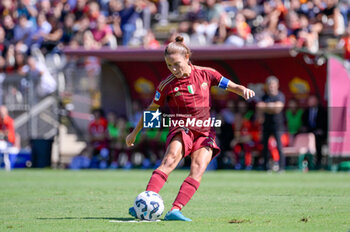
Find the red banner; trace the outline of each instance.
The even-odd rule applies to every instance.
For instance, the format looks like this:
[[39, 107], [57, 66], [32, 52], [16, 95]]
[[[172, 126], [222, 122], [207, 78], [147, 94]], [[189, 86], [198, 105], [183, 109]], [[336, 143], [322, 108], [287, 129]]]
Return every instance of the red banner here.
[[[203, 60], [193, 61], [194, 65], [206, 66], [214, 68], [224, 76], [237, 83], [253, 88], [258, 95], [263, 93], [264, 89], [264, 82], [268, 76], [273, 75], [279, 78], [280, 82], [280, 90], [285, 94], [287, 99], [294, 97], [298, 99], [303, 104], [309, 94], [314, 94], [319, 95], [323, 100], [325, 95], [326, 73], [326, 65], [318, 66], [314, 64], [306, 64], [302, 56], [298, 57], [272, 58], [261, 59], [261, 58], [254, 59], [232, 60]], [[127, 62], [115, 62], [118, 67], [125, 76], [131, 92], [131, 96], [133, 100], [137, 100], [145, 104], [149, 104], [153, 97], [155, 90], [161, 79], [167, 77], [170, 73], [164, 62], [158, 61], [141, 62], [135, 61]], [[236, 96], [219, 89], [212, 89], [213, 100], [219, 103], [224, 102], [230, 98], [236, 98]]]

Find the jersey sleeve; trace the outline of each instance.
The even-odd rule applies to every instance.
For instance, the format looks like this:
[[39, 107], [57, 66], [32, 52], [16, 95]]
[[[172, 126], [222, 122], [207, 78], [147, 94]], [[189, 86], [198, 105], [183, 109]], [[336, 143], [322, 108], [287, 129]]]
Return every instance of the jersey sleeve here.
[[153, 102], [158, 105], [162, 106], [164, 104], [166, 96], [166, 89], [168, 89], [160, 84], [157, 88], [153, 99]]
[[217, 71], [213, 69], [211, 69], [207, 71], [210, 79], [211, 81], [211, 86], [216, 86], [225, 90], [227, 89], [229, 83], [229, 79], [225, 78], [227, 77], [222, 76], [222, 74]]
[[211, 86], [219, 86], [221, 80], [223, 76], [222, 75], [222, 74], [217, 71], [213, 69], [209, 69], [211, 70], [206, 70], [207, 74], [208, 75], [211, 82]]

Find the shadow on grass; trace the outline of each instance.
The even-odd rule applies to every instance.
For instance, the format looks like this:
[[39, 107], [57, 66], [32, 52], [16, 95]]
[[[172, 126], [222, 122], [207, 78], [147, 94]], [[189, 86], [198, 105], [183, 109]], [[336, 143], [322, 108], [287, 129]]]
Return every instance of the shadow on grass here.
[[55, 218], [37, 218], [37, 220], [109, 220], [126, 221], [133, 221], [136, 219], [131, 217], [127, 218], [109, 217], [57, 217]]

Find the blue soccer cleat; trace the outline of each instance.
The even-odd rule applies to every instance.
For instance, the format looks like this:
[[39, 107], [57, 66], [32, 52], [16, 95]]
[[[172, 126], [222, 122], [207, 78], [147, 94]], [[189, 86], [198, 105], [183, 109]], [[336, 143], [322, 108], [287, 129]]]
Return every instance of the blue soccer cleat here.
[[170, 211], [165, 215], [164, 220], [169, 220], [186, 221], [192, 221], [191, 219], [187, 218], [184, 216], [183, 215], [181, 211], [177, 209], [174, 209]]
[[134, 208], [135, 207], [130, 207], [129, 210], [129, 215], [130, 215], [135, 218], [137, 218], [136, 212]]

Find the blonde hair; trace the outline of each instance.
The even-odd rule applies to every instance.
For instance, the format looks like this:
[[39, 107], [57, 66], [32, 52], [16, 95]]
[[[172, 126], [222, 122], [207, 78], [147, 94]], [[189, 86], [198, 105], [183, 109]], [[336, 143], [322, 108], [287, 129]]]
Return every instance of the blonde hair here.
[[186, 56], [187, 54], [190, 58], [191, 54], [191, 50], [184, 44], [184, 39], [181, 35], [177, 36], [174, 42], [169, 43], [165, 49], [165, 51], [164, 56], [165, 56], [178, 53], [182, 54]]

